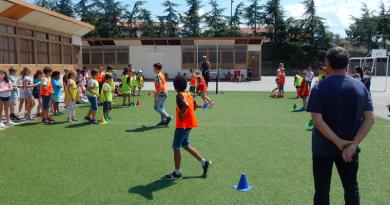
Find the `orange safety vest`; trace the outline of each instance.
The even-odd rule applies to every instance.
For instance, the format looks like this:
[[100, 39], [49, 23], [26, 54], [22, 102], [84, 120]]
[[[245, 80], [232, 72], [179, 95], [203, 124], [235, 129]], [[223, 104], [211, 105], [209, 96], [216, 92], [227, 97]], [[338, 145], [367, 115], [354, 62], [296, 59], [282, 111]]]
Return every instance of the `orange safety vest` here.
[[197, 84], [197, 80], [195, 75], [192, 75], [191, 78], [190, 85], [192, 86], [196, 86]]
[[194, 101], [191, 95], [192, 94], [186, 93], [178, 93], [183, 96], [188, 105], [187, 108], [187, 109], [184, 115], [184, 119], [181, 119], [180, 116], [180, 110], [178, 106], [176, 106], [176, 128], [186, 128], [184, 129], [193, 128], [198, 128], [198, 122], [195, 113], [195, 106]]
[[161, 71], [158, 75], [158, 76], [161, 80], [161, 86], [157, 81], [156, 79], [155, 82], [155, 89], [156, 93], [158, 92], [163, 93], [167, 92], [166, 81], [164, 74]]
[[53, 93], [53, 89], [52, 85], [51, 78], [46, 78], [48, 79], [46, 88], [45, 90], [41, 84], [40, 89], [40, 95], [43, 96], [48, 96], [52, 94]]
[[103, 72], [99, 74], [98, 75], [96, 80], [100, 83], [104, 83], [105, 81], [105, 73]]

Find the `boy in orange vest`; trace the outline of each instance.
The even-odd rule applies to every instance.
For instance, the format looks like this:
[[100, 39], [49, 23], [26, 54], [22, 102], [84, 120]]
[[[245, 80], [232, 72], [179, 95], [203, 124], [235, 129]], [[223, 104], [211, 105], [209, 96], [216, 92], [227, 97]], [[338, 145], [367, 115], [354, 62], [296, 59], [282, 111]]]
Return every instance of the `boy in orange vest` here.
[[172, 147], [174, 152], [174, 157], [175, 171], [168, 175], [164, 176], [165, 179], [170, 180], [175, 180], [182, 179], [182, 175], [180, 167], [181, 163], [181, 157], [180, 148], [182, 147], [201, 163], [203, 170], [202, 177], [206, 178], [209, 166], [211, 162], [204, 159], [196, 149], [190, 146], [189, 136], [192, 128], [198, 128], [198, 122], [195, 113], [196, 105], [193, 98], [190, 93], [185, 93], [187, 86], [187, 81], [180, 75], [175, 78], [173, 83], [175, 89], [178, 94], [176, 98], [176, 128], [174, 136], [173, 143]]
[[167, 112], [165, 111], [164, 106], [166, 100], [168, 96], [168, 93], [166, 85], [166, 79], [163, 73], [161, 72], [162, 68], [162, 64], [160, 63], [156, 63], [152, 66], [154, 67], [154, 71], [156, 75], [154, 83], [155, 84], [155, 88], [154, 103], [155, 101], [154, 107], [155, 111], [157, 111], [161, 116], [161, 122], [156, 125], [158, 126], [162, 126], [166, 127], [170, 124], [171, 118]]
[[46, 123], [47, 124], [51, 124], [55, 121], [49, 117], [49, 110], [51, 103], [51, 97], [54, 92], [52, 85], [51, 78], [51, 77], [53, 70], [49, 67], [45, 67], [43, 70], [44, 76], [41, 81], [40, 90], [40, 94], [42, 101], [43, 106], [42, 107], [42, 122]]
[[196, 93], [197, 81], [196, 75], [194, 69], [190, 69], [191, 76], [190, 83], [190, 93], [192, 93], [195, 98]]

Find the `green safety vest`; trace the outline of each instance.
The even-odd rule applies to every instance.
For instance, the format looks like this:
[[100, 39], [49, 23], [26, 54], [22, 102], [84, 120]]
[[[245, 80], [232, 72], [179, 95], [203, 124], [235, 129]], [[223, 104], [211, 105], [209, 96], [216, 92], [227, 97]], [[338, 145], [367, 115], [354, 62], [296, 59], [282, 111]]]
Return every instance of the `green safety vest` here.
[[[106, 83], [103, 86], [103, 88], [101, 92], [101, 96], [102, 102], [111, 102], [113, 98], [112, 91], [110, 84]], [[104, 87], [106, 86], [108, 87], [108, 91], [106, 94], [104, 91]]]
[[[99, 93], [99, 85], [98, 81], [92, 79], [90, 79], [94, 81], [94, 86], [93, 90], [97, 93]], [[91, 97], [96, 97], [96, 95], [95, 94], [91, 92], [87, 89], [87, 95]]]
[[300, 86], [302, 82], [302, 77], [299, 75], [294, 76], [296, 77], [295, 86]]

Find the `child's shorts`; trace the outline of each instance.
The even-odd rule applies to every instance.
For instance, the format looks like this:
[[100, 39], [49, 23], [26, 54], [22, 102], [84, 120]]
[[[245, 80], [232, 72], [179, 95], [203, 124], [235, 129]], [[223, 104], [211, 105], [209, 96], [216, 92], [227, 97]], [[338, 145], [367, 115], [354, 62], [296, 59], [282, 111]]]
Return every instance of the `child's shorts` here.
[[60, 103], [61, 97], [61, 95], [56, 95], [54, 96], [53, 94], [53, 102], [58, 103]]
[[18, 99], [18, 94], [16, 93], [12, 93], [10, 99], [10, 103], [13, 105], [17, 105]]
[[309, 96], [300, 96], [300, 98], [305, 99]]
[[190, 86], [190, 90], [189, 88], [190, 92], [195, 93], [196, 91], [196, 86]]
[[10, 97], [0, 97], [0, 102], [9, 102], [10, 101]]
[[176, 128], [174, 135], [173, 144], [172, 143], [172, 148], [177, 150], [181, 148], [181, 147], [185, 148], [189, 147], [190, 144], [189, 137], [191, 129], [189, 127], [188, 129], [182, 128]]
[[41, 96], [42, 102], [42, 106], [44, 110], [48, 110], [50, 107], [50, 103], [52, 98], [50, 94], [49, 96]]
[[97, 97], [89, 96], [88, 95], [88, 99], [90, 103], [90, 109], [94, 111], [97, 111], [98, 109], [98, 99]]
[[279, 89], [280, 91], [284, 91], [284, 84], [279, 84]]
[[109, 112], [112, 108], [112, 103], [110, 101], [107, 101], [103, 102], [103, 112], [105, 113]]

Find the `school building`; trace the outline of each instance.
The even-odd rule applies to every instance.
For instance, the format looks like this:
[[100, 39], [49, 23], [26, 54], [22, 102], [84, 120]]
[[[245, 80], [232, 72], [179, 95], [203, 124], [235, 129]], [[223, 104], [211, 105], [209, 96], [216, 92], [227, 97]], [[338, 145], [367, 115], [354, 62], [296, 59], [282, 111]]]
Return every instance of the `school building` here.
[[34, 71], [37, 69], [41, 69], [46, 66], [50, 66], [55, 70], [62, 71], [65, 69], [74, 69], [82, 66], [82, 58], [81, 53], [82, 41], [81, 37], [94, 29], [94, 26], [40, 7], [21, 0], [0, 0], [0, 69], [7, 70], [11, 66], [20, 70], [24, 67], [29, 67]]
[[212, 77], [216, 78], [216, 68], [220, 67], [220, 77], [223, 78], [230, 69], [231, 73], [236, 69], [240, 69], [246, 75], [248, 67], [252, 72], [252, 80], [259, 80], [261, 76], [261, 62], [263, 38], [250, 38], [246, 37], [234, 38], [142, 38], [132, 39], [120, 38], [116, 39], [96, 38], [91, 38], [83, 39], [82, 46], [83, 66], [90, 68], [95, 68], [101, 65], [105, 66], [110, 65], [114, 67], [119, 72], [130, 63], [137, 70], [143, 70], [146, 79], [152, 79], [154, 76], [152, 65], [156, 62], [163, 63], [164, 69], [170, 79], [174, 77], [179, 73], [189, 73], [189, 69], [200, 69], [203, 55], [207, 57], [212, 66]]

